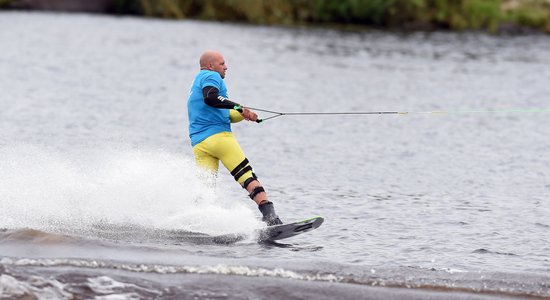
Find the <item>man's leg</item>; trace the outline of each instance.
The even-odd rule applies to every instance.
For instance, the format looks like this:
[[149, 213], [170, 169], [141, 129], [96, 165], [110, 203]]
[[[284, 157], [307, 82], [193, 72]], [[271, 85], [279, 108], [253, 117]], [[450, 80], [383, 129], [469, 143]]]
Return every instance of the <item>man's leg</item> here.
[[208, 186], [215, 187], [216, 176], [219, 168], [219, 159], [211, 155], [208, 150], [210, 145], [209, 137], [207, 139], [201, 142], [193, 147], [193, 153], [195, 157], [195, 161], [197, 166], [201, 168], [210, 172], [210, 174], [205, 174], [204, 178], [200, 177]]
[[269, 225], [283, 224], [274, 211], [273, 204], [268, 199], [268, 195], [254, 173], [240, 146], [231, 132], [224, 132], [213, 136], [216, 144], [212, 146], [213, 151], [210, 153], [215, 157], [219, 158], [237, 182], [248, 192], [251, 199], [255, 201], [263, 215], [263, 220]]

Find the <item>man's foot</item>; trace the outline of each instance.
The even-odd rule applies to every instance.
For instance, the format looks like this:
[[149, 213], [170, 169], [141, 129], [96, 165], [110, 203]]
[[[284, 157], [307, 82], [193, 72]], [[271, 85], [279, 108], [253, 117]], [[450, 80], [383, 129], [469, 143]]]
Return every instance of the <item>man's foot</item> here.
[[282, 222], [277, 215], [274, 210], [273, 203], [268, 201], [264, 201], [266, 202], [261, 203], [258, 207], [261, 212], [263, 216], [262, 220], [264, 223], [265, 221], [268, 226], [279, 225], [283, 224]]
[[266, 223], [268, 226], [281, 225], [283, 224], [279, 217], [277, 216], [274, 218], [268, 219], [264, 218], [266, 217], [262, 218], [262, 221], [266, 222]]

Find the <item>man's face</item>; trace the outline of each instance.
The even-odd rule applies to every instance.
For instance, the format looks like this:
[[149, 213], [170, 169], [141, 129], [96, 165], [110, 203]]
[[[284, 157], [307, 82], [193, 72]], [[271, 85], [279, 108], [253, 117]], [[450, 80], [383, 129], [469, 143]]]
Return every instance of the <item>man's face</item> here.
[[212, 70], [220, 74], [221, 78], [225, 78], [225, 74], [227, 69], [228, 69], [225, 63], [225, 61], [222, 55], [216, 55], [211, 64], [211, 70]]

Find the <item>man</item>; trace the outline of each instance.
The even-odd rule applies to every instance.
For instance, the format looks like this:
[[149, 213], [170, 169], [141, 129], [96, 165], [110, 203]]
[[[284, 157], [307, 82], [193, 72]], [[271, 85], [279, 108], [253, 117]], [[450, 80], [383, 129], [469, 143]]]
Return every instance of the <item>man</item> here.
[[256, 202], [263, 216], [263, 220], [268, 226], [282, 224], [274, 210], [273, 203], [268, 200], [267, 194], [253, 171], [240, 146], [231, 131], [230, 123], [238, 122], [244, 119], [248, 121], [257, 121], [257, 114], [239, 104], [227, 99], [227, 89], [223, 79], [228, 68], [221, 53], [214, 51], [205, 51], [200, 58], [200, 72], [196, 75], [191, 88], [188, 101], [189, 133], [197, 165], [217, 173], [220, 160], [239, 184], [248, 191], [250, 198]]

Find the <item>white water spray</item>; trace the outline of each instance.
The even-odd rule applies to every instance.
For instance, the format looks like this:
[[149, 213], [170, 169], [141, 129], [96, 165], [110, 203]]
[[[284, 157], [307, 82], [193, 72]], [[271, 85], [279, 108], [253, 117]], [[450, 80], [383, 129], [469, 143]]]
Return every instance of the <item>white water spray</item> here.
[[208, 176], [197, 169], [190, 158], [162, 151], [146, 151], [133, 149], [85, 150], [64, 153], [26, 145], [0, 147], [0, 228], [29, 228], [51, 231], [76, 231], [85, 234], [90, 226], [99, 224], [118, 225], [133, 225], [152, 229], [185, 230], [213, 234], [220, 234], [236, 232], [246, 232], [261, 226], [252, 202], [242, 201], [246, 196], [231, 196], [231, 192], [244, 193], [235, 186], [208, 187], [199, 177]]

